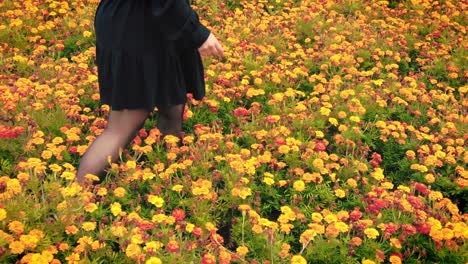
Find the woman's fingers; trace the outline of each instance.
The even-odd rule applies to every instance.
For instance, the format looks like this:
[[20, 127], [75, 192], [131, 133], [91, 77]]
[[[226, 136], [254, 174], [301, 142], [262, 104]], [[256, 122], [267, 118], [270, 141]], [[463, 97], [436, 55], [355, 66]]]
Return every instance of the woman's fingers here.
[[199, 48], [199, 51], [202, 56], [218, 56], [222, 57], [224, 56], [224, 52], [222, 46], [213, 34], [210, 34], [210, 35], [203, 45]]

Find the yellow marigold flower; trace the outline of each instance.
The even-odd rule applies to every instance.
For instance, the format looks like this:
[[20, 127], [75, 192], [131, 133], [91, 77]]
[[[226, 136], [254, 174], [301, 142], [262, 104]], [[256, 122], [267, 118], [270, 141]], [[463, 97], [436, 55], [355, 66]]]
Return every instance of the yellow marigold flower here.
[[111, 204], [111, 212], [114, 216], [118, 216], [120, 215], [122, 211], [121, 204], [117, 202], [113, 202], [115, 203]]
[[357, 183], [356, 180], [352, 179], [354, 178], [350, 178], [346, 181], [347, 183], [351, 188], [355, 188], [357, 187]]
[[130, 160], [126, 162], [126, 167], [129, 169], [135, 169], [136, 167], [136, 162], [132, 160]]
[[263, 229], [261, 225], [255, 224], [254, 224], [251, 230], [256, 234], [259, 234], [263, 232]]
[[163, 222], [166, 220], [167, 216], [163, 214], [157, 214], [152, 217], [152, 222], [162, 223]]
[[91, 231], [95, 229], [96, 227], [96, 223], [94, 222], [85, 222], [82, 224], [82, 228], [86, 231]]
[[278, 149], [279, 153], [284, 154], [285, 154], [289, 153], [291, 149], [290, 148], [289, 146], [285, 145], [281, 145]]
[[98, 208], [96, 204], [94, 203], [88, 203], [84, 208], [86, 212], [90, 212], [91, 213], [93, 212]]
[[163, 243], [162, 243], [158, 241], [149, 241], [151, 242], [147, 242], [144, 248], [145, 251], [148, 252], [154, 252], [158, 250], [163, 247]]
[[377, 264], [375, 262], [369, 259], [363, 259], [362, 262], [362, 264]]
[[406, 186], [400, 185], [399, 185], [397, 189], [407, 193], [410, 193], [410, 188]]
[[320, 213], [316, 212], [315, 212], [311, 214], [312, 221], [314, 221], [316, 223], [321, 223], [323, 219], [323, 217]]
[[329, 118], [328, 120], [332, 125], [337, 126], [338, 126], [338, 120], [335, 118]]
[[350, 121], [357, 123], [361, 122], [360, 121], [360, 118], [357, 116], [351, 116], [350, 119]]
[[262, 79], [258, 78], [255, 78], [254, 80], [254, 84], [258, 86], [259, 86], [263, 83]]
[[331, 111], [330, 109], [325, 107], [321, 107], [320, 110], [320, 114], [324, 116], [329, 116], [331, 112]]
[[162, 261], [157, 257], [152, 257], [148, 259], [145, 263], [146, 264], [162, 264]]
[[111, 229], [112, 235], [113, 235], [117, 237], [123, 237], [126, 233], [127, 235], [127, 229], [123, 226], [111, 226], [110, 231]]
[[22, 189], [21, 184], [18, 179], [9, 179], [7, 182], [7, 191], [13, 195], [18, 194], [22, 192]]
[[324, 161], [322, 159], [318, 158], [316, 159], [314, 159], [312, 163], [313, 166], [318, 169], [322, 169], [324, 166]]
[[162, 207], [164, 203], [164, 199], [161, 198], [161, 197], [154, 195], [149, 195], [148, 198], [148, 202], [149, 202], [159, 208], [161, 208]]
[[99, 177], [93, 174], [88, 173], [88, 174], [85, 175], [85, 178], [92, 181], [98, 181], [100, 180]]
[[441, 192], [437, 191], [431, 191], [429, 195], [429, 199], [433, 201], [438, 201], [444, 198], [443, 197], [443, 196]]
[[252, 195], [252, 192], [250, 188], [246, 187], [242, 187], [240, 188], [233, 188], [231, 192], [232, 195], [235, 196], [239, 197], [243, 199], [246, 199], [248, 196]]
[[177, 184], [178, 185], [174, 185], [171, 190], [175, 191], [176, 192], [181, 192], [183, 189], [183, 185]]
[[128, 245], [125, 251], [126, 251], [126, 255], [130, 258], [135, 259], [139, 257], [141, 253], [141, 247], [139, 245], [133, 244], [132, 243]]
[[329, 224], [337, 221], [338, 220], [336, 216], [336, 215], [333, 214], [333, 213], [329, 213], [331, 214], [326, 215], [324, 219], [328, 224], [329, 222]]
[[291, 264], [307, 264], [307, 262], [305, 258], [299, 255], [296, 255], [291, 258]]
[[130, 241], [132, 242], [130, 243], [137, 244], [142, 244], [144, 242], [141, 234], [135, 234], [133, 236], [132, 234]]
[[245, 246], [239, 246], [236, 250], [237, 254], [238, 254], [242, 257], [244, 257], [249, 251], [249, 249]]
[[375, 239], [379, 236], [379, 232], [376, 229], [372, 228], [366, 228], [364, 231], [365, 235], [369, 238], [371, 239]]
[[371, 172], [372, 177], [379, 181], [383, 180], [384, 178], [383, 170], [384, 171], [382, 168], [375, 168], [375, 170], [372, 174]]
[[430, 184], [435, 182], [435, 176], [434, 178], [433, 174], [429, 174], [431, 173], [427, 174], [426, 173], [425, 178], [426, 182]]
[[190, 233], [192, 233], [193, 229], [194, 231], [195, 225], [191, 223], [187, 223], [185, 228], [185, 232], [186, 231]]
[[443, 235], [443, 239], [446, 240], [450, 240], [454, 238], [454, 233], [452, 229], [447, 228], [443, 228], [441, 231]]
[[20, 241], [22, 242], [24, 247], [29, 249], [33, 249], [37, 246], [37, 242], [39, 242], [39, 238], [35, 237], [37, 236], [29, 235], [21, 235], [20, 237]]
[[9, 244], [9, 247], [12, 254], [20, 254], [24, 252], [24, 247], [22, 242], [18, 241], [14, 241]]
[[305, 185], [304, 181], [300, 180], [298, 180], [294, 182], [293, 185], [294, 190], [299, 191], [297, 192], [301, 192], [304, 191], [305, 187]]
[[270, 186], [274, 184], [275, 183], [274, 179], [269, 177], [265, 177], [263, 180], [264, 183]]
[[170, 215], [165, 219], [164, 223], [165, 222], [167, 224], [172, 225], [174, 224], [176, 220], [174, 216]]
[[97, 193], [99, 196], [103, 196], [107, 195], [107, 189], [103, 187], [99, 188], [99, 189]]
[[52, 151], [48, 150], [44, 150], [43, 152], [42, 150], [41, 157], [42, 158], [45, 160], [50, 160], [48, 159], [52, 158], [53, 154]]
[[336, 222], [335, 224], [335, 228], [341, 232], [344, 233], [349, 231], [349, 227], [346, 223], [342, 222]]
[[302, 244], [306, 244], [313, 240], [317, 235], [316, 231], [311, 229], [307, 229], [300, 235], [300, 239], [299, 240]]
[[337, 189], [334, 191], [336, 196], [339, 198], [343, 198], [347, 195], [346, 194], [342, 189]]
[[24, 183], [28, 181], [30, 178], [30, 177], [29, 173], [21, 172], [19, 174], [18, 172], [17, 178], [20, 182]]
[[84, 31], [83, 33], [83, 37], [88, 38], [92, 36], [92, 33], [89, 31]]
[[24, 229], [24, 225], [20, 222], [15, 220], [15, 221], [10, 222], [8, 225], [8, 229], [12, 232], [18, 235], [22, 233], [23, 233]]
[[121, 198], [125, 196], [126, 194], [126, 190], [124, 188], [120, 187], [116, 188], [114, 191], [114, 195], [119, 198]]
[[0, 221], [1, 221], [5, 219], [6, 219], [7, 213], [5, 209], [1, 208], [0, 209]]
[[322, 131], [316, 130], [315, 132], [315, 136], [320, 139], [321, 138], [325, 137], [324, 136], [324, 133]]

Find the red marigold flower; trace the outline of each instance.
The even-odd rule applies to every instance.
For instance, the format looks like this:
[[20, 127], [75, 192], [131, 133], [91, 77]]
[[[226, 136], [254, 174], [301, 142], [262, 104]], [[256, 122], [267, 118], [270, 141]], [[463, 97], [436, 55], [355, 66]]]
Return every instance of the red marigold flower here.
[[322, 141], [316, 141], [315, 144], [314, 150], [317, 151], [325, 151], [326, 149], [326, 143]]
[[234, 110], [234, 114], [236, 117], [243, 116], [248, 116], [250, 113], [250, 111], [243, 107], [239, 107]]
[[184, 210], [180, 208], [176, 208], [176, 210], [175, 208], [172, 214], [177, 221], [180, 221], [184, 220], [186, 215], [185, 216], [185, 212]]
[[429, 234], [431, 229], [431, 225], [428, 223], [420, 223], [422, 224], [417, 224], [416, 227], [417, 231], [421, 234]]
[[192, 230], [192, 234], [196, 237], [200, 237], [203, 231], [200, 227], [194, 227], [193, 232]]
[[166, 247], [170, 253], [171, 252], [174, 253], [179, 251], [180, 247], [177, 241], [172, 240], [167, 243]]
[[360, 219], [362, 216], [362, 212], [359, 211], [359, 209], [357, 209], [353, 210], [350, 214], [350, 218], [352, 221], [356, 221]]
[[203, 256], [203, 257], [201, 261], [201, 264], [216, 264], [216, 260], [215, 256], [211, 255], [213, 254], [207, 253]]
[[418, 230], [412, 225], [410, 224], [403, 224], [402, 227], [403, 230], [406, 235], [413, 235], [417, 233], [416, 231]]
[[416, 183], [415, 185], [415, 189], [425, 195], [429, 195], [430, 191], [425, 185], [420, 183]]

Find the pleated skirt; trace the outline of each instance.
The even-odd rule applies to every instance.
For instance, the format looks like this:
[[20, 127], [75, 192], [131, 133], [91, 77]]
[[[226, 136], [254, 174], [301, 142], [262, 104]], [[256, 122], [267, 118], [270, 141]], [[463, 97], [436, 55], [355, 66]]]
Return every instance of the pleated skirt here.
[[98, 78], [100, 98], [100, 102], [111, 106], [112, 110], [133, 109], [145, 109], [152, 111], [155, 106], [165, 106], [181, 104], [187, 102], [187, 94], [192, 94], [194, 99], [201, 100], [205, 95], [204, 69], [201, 57], [197, 49], [182, 49], [180, 44], [164, 38], [151, 14], [150, 0], [102, 0], [96, 11], [94, 23], [96, 38], [96, 63], [98, 70]]

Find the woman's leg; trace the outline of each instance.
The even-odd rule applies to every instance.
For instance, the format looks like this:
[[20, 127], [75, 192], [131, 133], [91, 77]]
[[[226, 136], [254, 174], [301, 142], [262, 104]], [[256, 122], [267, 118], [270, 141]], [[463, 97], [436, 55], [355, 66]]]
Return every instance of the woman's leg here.
[[182, 137], [182, 127], [183, 117], [185, 106], [185, 104], [178, 104], [180, 105], [164, 106], [157, 106], [158, 110], [158, 122], [157, 126], [160, 131], [163, 135], [172, 135], [176, 136], [180, 138]]
[[111, 111], [109, 116], [107, 125], [103, 132], [95, 139], [82, 158], [77, 173], [76, 178], [79, 183], [83, 183], [85, 175], [89, 173], [98, 176], [102, 179], [104, 173], [109, 164], [108, 161], [108, 157], [111, 157], [112, 162], [116, 161], [118, 157], [120, 148], [124, 148], [136, 135], [138, 131], [143, 125], [149, 114], [147, 110], [140, 109], [134, 110], [128, 110], [126, 109], [121, 111]]

